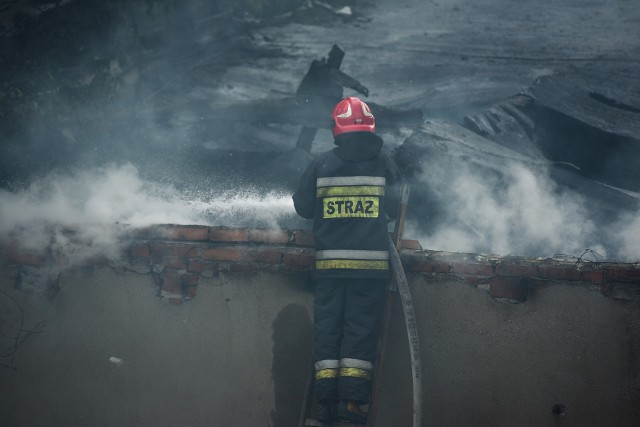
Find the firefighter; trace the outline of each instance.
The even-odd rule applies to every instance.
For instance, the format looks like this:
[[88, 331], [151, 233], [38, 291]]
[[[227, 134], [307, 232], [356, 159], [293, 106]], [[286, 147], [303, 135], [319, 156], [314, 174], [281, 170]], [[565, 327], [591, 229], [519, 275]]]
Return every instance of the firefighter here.
[[314, 159], [302, 176], [299, 187], [292, 197], [296, 211], [303, 218], [312, 219], [316, 251], [314, 305], [314, 331], [315, 393], [320, 404], [318, 415], [320, 421], [330, 423], [338, 419], [354, 423], [365, 424], [367, 415], [360, 407], [369, 402], [373, 369], [376, 353], [380, 320], [383, 312], [385, 288], [390, 276], [389, 265], [387, 220], [394, 217], [398, 199], [398, 171], [392, 160], [382, 149], [383, 141], [375, 132], [375, 119], [367, 104], [356, 97], [348, 97], [337, 103], [332, 114], [332, 131], [336, 147]]

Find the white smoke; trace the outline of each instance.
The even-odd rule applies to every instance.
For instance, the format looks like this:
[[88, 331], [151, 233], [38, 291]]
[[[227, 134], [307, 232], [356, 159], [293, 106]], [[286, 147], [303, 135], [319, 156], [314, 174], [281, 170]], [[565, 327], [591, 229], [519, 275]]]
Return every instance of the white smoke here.
[[[102, 256], [114, 260], [119, 258], [133, 228], [144, 227], [156, 224], [191, 224], [237, 226], [254, 226], [277, 229], [282, 219], [296, 218], [290, 195], [247, 189], [234, 192], [185, 193], [172, 186], [144, 180], [134, 166], [127, 164], [65, 174], [51, 174], [17, 191], [0, 190], [0, 239], [16, 240], [22, 248], [39, 251], [47, 248], [62, 254], [73, 264], [89, 257]], [[551, 256], [559, 253], [578, 256], [588, 248], [603, 256], [612, 256], [619, 260], [637, 261], [640, 257], [640, 215], [627, 215], [603, 229], [588, 216], [588, 203], [575, 193], [559, 189], [543, 170], [518, 165], [506, 166], [503, 177], [467, 168], [452, 168], [431, 164], [421, 178], [435, 190], [448, 220], [434, 232], [425, 235], [419, 224], [408, 223], [405, 236], [419, 239], [424, 247], [435, 250], [540, 256]], [[615, 251], [608, 253], [599, 239], [604, 235], [614, 242]]]
[[[607, 255], [604, 246], [599, 242], [596, 224], [587, 214], [586, 201], [578, 195], [567, 190], [560, 190], [543, 169], [533, 169], [517, 163], [506, 167], [502, 177], [474, 171], [469, 168], [458, 168], [454, 171], [449, 168], [432, 165], [420, 178], [434, 188], [448, 218], [445, 224], [429, 235], [420, 238], [423, 245], [431, 249], [459, 252], [486, 252], [504, 255], [513, 254], [532, 256], [551, 256], [558, 254], [578, 256], [588, 248], [603, 256]], [[629, 250], [635, 243], [632, 239], [628, 239]], [[635, 227], [640, 227], [638, 220]]]
[[141, 226], [157, 223], [173, 222], [177, 223], [198, 222], [198, 214], [187, 203], [179, 203], [179, 195], [174, 189], [142, 181], [136, 169], [130, 165], [106, 167], [90, 171], [79, 171], [70, 175], [61, 175], [53, 174], [32, 183], [25, 189], [14, 193], [0, 189], [0, 233], [5, 233], [19, 227], [28, 227], [38, 223], [71, 224], [81, 224], [94, 223], [105, 224], [124, 223], [136, 226]]
[[65, 256], [73, 263], [94, 256], [102, 256], [112, 259], [118, 259], [132, 229], [159, 224], [194, 224], [209, 225], [278, 227], [278, 219], [295, 215], [290, 195], [247, 190], [233, 193], [199, 194], [181, 192], [172, 186], [144, 180], [134, 166], [127, 164], [80, 171], [69, 174], [52, 174], [31, 183], [28, 187], [14, 191], [0, 190], [0, 238], [16, 241], [23, 249], [39, 251], [50, 249]]

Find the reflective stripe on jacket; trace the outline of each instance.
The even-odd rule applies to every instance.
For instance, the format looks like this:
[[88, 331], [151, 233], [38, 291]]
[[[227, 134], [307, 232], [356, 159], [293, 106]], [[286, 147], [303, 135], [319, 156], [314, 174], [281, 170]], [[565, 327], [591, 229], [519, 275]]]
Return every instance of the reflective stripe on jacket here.
[[375, 270], [387, 270], [389, 266], [389, 255], [388, 251], [363, 250], [321, 250], [316, 252], [316, 270], [331, 269], [352, 269]]

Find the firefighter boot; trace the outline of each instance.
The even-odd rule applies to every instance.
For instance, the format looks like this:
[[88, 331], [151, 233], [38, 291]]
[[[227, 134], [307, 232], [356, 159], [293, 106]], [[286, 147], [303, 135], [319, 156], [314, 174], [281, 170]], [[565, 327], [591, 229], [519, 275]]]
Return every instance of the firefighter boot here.
[[334, 422], [336, 417], [336, 402], [332, 400], [323, 400], [319, 402], [319, 404], [316, 419], [323, 423], [330, 424]]
[[366, 424], [367, 414], [361, 410], [359, 406], [353, 401], [341, 400], [338, 406], [337, 415], [338, 419], [352, 423], [357, 424]]

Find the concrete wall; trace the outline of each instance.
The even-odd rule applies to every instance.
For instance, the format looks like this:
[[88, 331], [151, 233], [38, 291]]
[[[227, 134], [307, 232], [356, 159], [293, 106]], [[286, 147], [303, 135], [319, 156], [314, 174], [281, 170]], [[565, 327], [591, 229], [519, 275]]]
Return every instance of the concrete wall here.
[[[201, 278], [197, 298], [176, 306], [157, 297], [157, 285], [148, 274], [120, 273], [104, 268], [69, 271], [61, 275], [58, 294], [50, 301], [42, 294], [15, 289], [13, 279], [5, 276], [0, 280], [3, 333], [19, 323], [18, 302], [24, 311], [26, 329], [45, 319], [43, 332], [29, 337], [16, 351], [14, 362], [18, 372], [0, 368], [0, 398], [4, 426], [102, 425], [107, 426], [296, 426], [310, 356], [312, 323], [312, 289], [304, 273], [255, 272], [251, 273], [220, 272], [215, 278]], [[526, 303], [516, 304], [494, 301], [485, 291], [449, 275], [414, 273], [410, 278], [419, 323], [422, 352], [425, 426], [559, 426], [637, 426], [640, 422], [640, 352], [640, 309], [638, 303], [607, 298], [587, 287], [553, 282], [530, 291]], [[400, 305], [396, 301], [384, 374], [379, 426], [411, 426], [411, 385], [407, 342]], [[552, 415], [553, 405], [565, 405], [564, 415]], [[121, 364], [110, 362], [112, 356], [122, 360]]]

